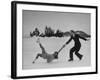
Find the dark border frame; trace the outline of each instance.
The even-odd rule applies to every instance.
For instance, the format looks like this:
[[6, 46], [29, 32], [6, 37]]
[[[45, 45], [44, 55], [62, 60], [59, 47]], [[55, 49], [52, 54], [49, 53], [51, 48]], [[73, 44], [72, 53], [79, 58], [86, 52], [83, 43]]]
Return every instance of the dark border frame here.
[[[98, 44], [97, 46], [98, 42], [98, 31], [97, 33], [98, 29], [98, 7], [96, 6], [83, 5], [79, 5], [65, 4], [50, 3], [33, 2], [29, 2], [21, 1], [12, 1], [11, 4], [11, 78], [16, 79], [31, 78], [47, 77], [61, 76], [74, 75], [81, 75], [85, 74], [83, 75], [88, 74], [97, 74], [98, 72]], [[33, 76], [35, 75], [25, 76], [19, 76], [21, 77], [17, 76], [17, 65], [16, 67], [17, 63], [17, 35], [16, 37], [17, 33], [17, 28], [16, 30], [17, 24], [17, 4], [21, 4], [36, 5], [40, 5], [53, 6], [68, 7], [73, 7], [88, 8], [94, 8], [96, 11], [96, 18], [95, 16], [96, 20], [96, 26], [95, 24], [96, 28], [96, 43], [95, 41], [96, 45], [96, 63], [95, 67], [96, 65], [95, 69], [96, 68], [95, 72], [89, 72], [75, 73], [70, 73], [66, 74], [68, 73], [61, 74], [57, 74], [45, 75], [41, 75]]]

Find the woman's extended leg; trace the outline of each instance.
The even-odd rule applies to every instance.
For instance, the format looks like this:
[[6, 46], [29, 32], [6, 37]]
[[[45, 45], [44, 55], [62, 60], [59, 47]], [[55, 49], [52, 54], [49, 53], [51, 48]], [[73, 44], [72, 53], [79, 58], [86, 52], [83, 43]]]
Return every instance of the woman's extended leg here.
[[46, 54], [46, 51], [42, 44], [40, 42], [40, 38], [39, 40], [38, 38], [37, 43], [39, 43], [39, 45], [42, 51], [42, 54]]
[[39, 53], [39, 55], [38, 53], [36, 57], [33, 62], [34, 64], [36, 60], [40, 57], [42, 57], [42, 54]]
[[42, 51], [42, 54], [46, 54], [46, 50], [45, 49], [40, 42], [39, 44]]

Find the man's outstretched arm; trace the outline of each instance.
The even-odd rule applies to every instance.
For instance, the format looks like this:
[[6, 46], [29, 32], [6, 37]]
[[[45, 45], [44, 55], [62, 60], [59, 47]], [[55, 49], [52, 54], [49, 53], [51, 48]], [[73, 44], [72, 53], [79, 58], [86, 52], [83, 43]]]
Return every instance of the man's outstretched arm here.
[[71, 36], [70, 39], [65, 43], [68, 44], [71, 42], [72, 38]]

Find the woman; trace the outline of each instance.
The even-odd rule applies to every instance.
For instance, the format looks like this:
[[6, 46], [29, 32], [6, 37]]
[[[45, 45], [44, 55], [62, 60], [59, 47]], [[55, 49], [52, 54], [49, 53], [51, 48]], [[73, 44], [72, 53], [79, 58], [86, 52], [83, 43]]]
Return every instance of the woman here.
[[55, 51], [53, 54], [48, 54], [43, 46], [40, 42], [38, 38], [37, 44], [38, 42], [39, 44], [39, 45], [42, 51], [42, 53], [38, 53], [34, 61], [33, 62], [34, 64], [36, 60], [40, 57], [47, 60], [47, 63], [50, 63], [52, 60], [57, 59], [58, 59], [58, 52]]

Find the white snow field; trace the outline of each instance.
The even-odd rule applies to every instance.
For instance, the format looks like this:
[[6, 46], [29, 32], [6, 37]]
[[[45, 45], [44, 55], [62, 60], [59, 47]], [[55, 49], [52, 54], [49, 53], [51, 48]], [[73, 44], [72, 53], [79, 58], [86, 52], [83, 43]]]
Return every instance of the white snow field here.
[[[59, 55], [59, 59], [54, 61], [50, 63], [47, 63], [45, 59], [39, 58], [34, 64], [32, 63], [37, 54], [41, 52], [41, 50], [39, 46], [40, 45], [36, 43], [36, 41], [38, 37], [34, 37], [30, 38], [28, 37], [30, 32], [31, 32], [36, 28], [38, 28], [40, 32], [43, 32], [43, 34], [46, 26], [47, 26], [51, 28], [56, 31], [58, 29], [62, 31], [63, 32], [73, 30], [77, 31], [78, 30], [86, 32], [87, 34], [91, 34], [91, 15], [90, 13], [86, 13], [62, 12], [44, 11], [25, 10], [24, 11], [23, 9], [22, 16], [22, 34], [23, 38], [22, 45], [22, 67], [24, 70], [31, 69], [35, 69], [50, 68], [54, 68], [73, 67], [90, 66], [91, 64], [91, 51], [90, 53], [91, 45], [91, 39], [88, 41], [86, 41], [80, 40], [82, 44], [82, 46], [79, 52], [81, 53], [79, 54], [83, 54], [83, 59], [80, 61], [74, 54], [74, 61], [72, 62], [68, 62], [69, 57], [69, 53], [70, 49], [74, 46], [73, 41], [66, 46], [60, 53]], [[40, 38], [40, 41], [48, 53], [51, 54], [55, 51], [59, 50], [62, 46], [64, 43], [68, 41], [69, 37], [58, 38], [52, 37], [48, 38], [47, 37], [43, 38]]]
[[[68, 60], [69, 58], [69, 52], [70, 50], [74, 45], [73, 39], [72, 42], [67, 45], [66, 46], [60, 53], [59, 55], [59, 59], [57, 60], [52, 61], [51, 63], [47, 63], [45, 59], [39, 58], [38, 58], [34, 64], [32, 63], [38, 53], [41, 53], [41, 48], [40, 48], [38, 43], [36, 43], [36, 41], [38, 37], [33, 37], [31, 38], [23, 38], [22, 49], [22, 69], [26, 70], [29, 69], [36, 69], [51, 68], [56, 68], [71, 67], [79, 67], [90, 66], [91, 64], [91, 60], [89, 59], [91, 59], [90, 55], [91, 57], [91, 53], [90, 50], [91, 52], [90, 48], [91, 50], [90, 40], [88, 41], [84, 41], [80, 39], [82, 46], [79, 52], [79, 53], [83, 55], [83, 56], [82, 60], [79, 60], [77, 56], [74, 53], [74, 61], [69, 62]], [[51, 54], [55, 51], [59, 50], [66, 41], [68, 41], [69, 37], [58, 38], [54, 38], [54, 37], [49, 38], [45, 37], [47, 38], [40, 38], [40, 41], [48, 53]]]

